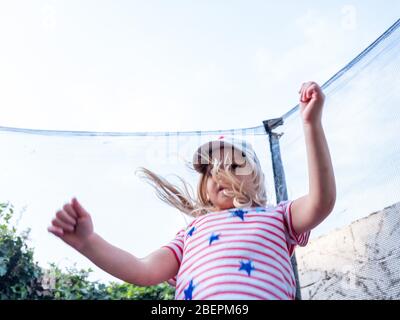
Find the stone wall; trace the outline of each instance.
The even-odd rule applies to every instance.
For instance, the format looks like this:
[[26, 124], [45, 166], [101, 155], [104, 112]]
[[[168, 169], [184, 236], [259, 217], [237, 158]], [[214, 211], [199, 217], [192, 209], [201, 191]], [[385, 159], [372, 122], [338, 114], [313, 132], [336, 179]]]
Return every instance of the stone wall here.
[[356, 221], [342, 229], [336, 230], [324, 236], [311, 240], [305, 248], [297, 247], [296, 253], [301, 291], [303, 300], [316, 299], [322, 300], [333, 299], [400, 299], [400, 202], [372, 214], [367, 217]]

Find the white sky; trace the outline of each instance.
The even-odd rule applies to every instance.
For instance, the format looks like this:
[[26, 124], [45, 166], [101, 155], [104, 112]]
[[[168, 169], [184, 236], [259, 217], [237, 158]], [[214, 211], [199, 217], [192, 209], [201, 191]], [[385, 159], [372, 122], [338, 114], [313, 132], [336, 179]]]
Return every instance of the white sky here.
[[[1, 126], [65, 130], [109, 131], [176, 131], [238, 128], [258, 126], [263, 120], [280, 116], [297, 103], [297, 91], [303, 81], [312, 80], [323, 83], [373, 41], [399, 18], [400, 2], [396, 0], [378, 1], [292, 1], [213, 1], [0, 1], [0, 84]], [[15, 134], [7, 143], [10, 153], [14, 145], [16, 156], [22, 143], [41, 155], [29, 157], [30, 168], [23, 159], [3, 163], [3, 181], [7, 181], [8, 188], [0, 191], [0, 201], [9, 200], [21, 206], [26, 203], [28, 217], [22, 216], [21, 225], [32, 227], [32, 241], [37, 258], [42, 265], [49, 261], [71, 264], [76, 261], [79, 267], [94, 266], [45, 231], [52, 215], [70, 197], [77, 196], [95, 216], [95, 224], [105, 238], [139, 256], [147, 254], [172, 237], [183, 218], [172, 209], [168, 209], [156, 198], [152, 189], [123, 170], [139, 165], [152, 166], [151, 162], [139, 162], [137, 151], [129, 150], [129, 139], [113, 140], [108, 150], [103, 140], [80, 139], [79, 144], [66, 139], [33, 138]], [[153, 216], [139, 218], [132, 211], [142, 211], [149, 208], [164, 211], [155, 238], [146, 242], [148, 231], [154, 226]], [[95, 159], [110, 157], [107, 168], [79, 158], [79, 147]], [[115, 183], [116, 192], [110, 195], [111, 186], [99, 186], [105, 181]], [[96, 268], [95, 276], [102, 279], [112, 279]], [[19, 183], [28, 175], [31, 180], [24, 186]], [[107, 170], [107, 177], [92, 177]], [[135, 205], [128, 197], [140, 197]], [[43, 155], [52, 160], [43, 165]], [[75, 154], [66, 160], [71, 149]], [[134, 147], [142, 142], [134, 140]]]

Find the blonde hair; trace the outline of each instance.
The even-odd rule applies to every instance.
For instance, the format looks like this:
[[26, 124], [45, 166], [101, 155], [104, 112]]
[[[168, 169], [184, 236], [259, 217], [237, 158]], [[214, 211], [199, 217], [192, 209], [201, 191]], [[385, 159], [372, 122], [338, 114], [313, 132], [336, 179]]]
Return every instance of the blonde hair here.
[[[231, 172], [232, 166], [237, 164], [228, 162], [226, 156], [223, 162], [217, 159], [213, 159], [209, 156], [201, 154], [201, 158], [205, 160], [207, 165], [203, 166], [199, 181], [197, 187], [197, 196], [194, 196], [192, 187], [181, 177], [177, 176], [183, 184], [183, 189], [171, 183], [161, 176], [143, 167], [138, 168], [135, 173], [142, 173], [142, 178], [146, 179], [155, 188], [158, 198], [187, 215], [191, 217], [198, 217], [217, 210], [207, 196], [206, 188], [209, 175], [211, 175], [219, 181], [225, 186], [230, 186], [230, 188], [225, 190], [227, 196], [233, 198], [233, 203], [234, 207], [239, 208], [262, 206], [266, 206], [267, 202], [265, 183], [265, 177], [262, 171], [259, 163], [248, 156], [245, 156], [245, 165], [250, 167], [251, 172], [249, 181], [241, 181]], [[195, 170], [192, 163], [185, 161], [190, 170]], [[239, 165], [243, 169], [243, 164]]]

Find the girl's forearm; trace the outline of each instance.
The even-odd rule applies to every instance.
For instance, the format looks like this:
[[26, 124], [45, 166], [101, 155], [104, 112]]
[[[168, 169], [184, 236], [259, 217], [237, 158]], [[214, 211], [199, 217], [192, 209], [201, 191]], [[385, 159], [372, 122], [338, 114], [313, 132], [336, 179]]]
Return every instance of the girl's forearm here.
[[142, 260], [123, 250], [110, 244], [97, 234], [94, 232], [87, 242], [79, 251], [100, 268], [114, 276], [122, 280], [136, 285], [143, 286], [147, 285], [147, 275], [146, 268]]
[[309, 202], [321, 210], [330, 212], [333, 208], [336, 198], [336, 186], [332, 163], [328, 146], [321, 121], [316, 124], [303, 124], [306, 146], [308, 163], [309, 179]]

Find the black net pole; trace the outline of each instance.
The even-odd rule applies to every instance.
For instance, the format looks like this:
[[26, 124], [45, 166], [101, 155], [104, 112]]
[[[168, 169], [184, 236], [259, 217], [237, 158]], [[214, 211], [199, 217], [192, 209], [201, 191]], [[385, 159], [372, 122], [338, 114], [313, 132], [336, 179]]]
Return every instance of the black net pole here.
[[[263, 121], [264, 127], [269, 137], [270, 150], [271, 154], [276, 198], [277, 203], [288, 199], [284, 170], [281, 157], [280, 149], [279, 140], [283, 133], [279, 134], [272, 132], [273, 129], [283, 124], [283, 118], [277, 118], [279, 119], [274, 119]], [[297, 263], [295, 254], [293, 254], [291, 258], [291, 263], [295, 278], [296, 284], [296, 300], [301, 300], [301, 295], [300, 286], [297, 267]]]

